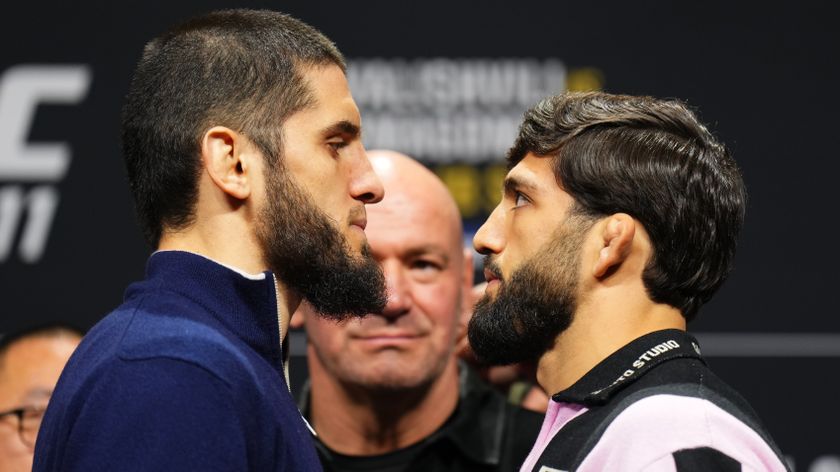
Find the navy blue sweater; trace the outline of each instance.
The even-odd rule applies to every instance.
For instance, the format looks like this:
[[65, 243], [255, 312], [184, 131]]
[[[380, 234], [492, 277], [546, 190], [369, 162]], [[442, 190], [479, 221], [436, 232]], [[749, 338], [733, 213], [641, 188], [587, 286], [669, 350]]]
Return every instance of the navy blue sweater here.
[[148, 262], [146, 280], [129, 286], [123, 304], [91, 329], [65, 368], [52, 397], [38, 437], [34, 471], [90, 471], [107, 470], [298, 471], [321, 470], [310, 435], [289, 392], [283, 373], [277, 302], [273, 275], [266, 271], [259, 280], [251, 279], [199, 255], [171, 251], [155, 253]]

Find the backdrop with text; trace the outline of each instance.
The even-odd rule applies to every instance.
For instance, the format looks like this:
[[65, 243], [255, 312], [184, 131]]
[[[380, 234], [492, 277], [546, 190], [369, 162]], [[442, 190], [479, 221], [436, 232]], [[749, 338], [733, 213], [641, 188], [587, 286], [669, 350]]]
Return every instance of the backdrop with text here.
[[[511, 145], [524, 110], [540, 98], [564, 90], [599, 90], [685, 99], [728, 145], [743, 170], [751, 198], [733, 276], [689, 328], [698, 335], [713, 368], [753, 403], [797, 471], [840, 472], [840, 455], [835, 426], [840, 418], [840, 384], [833, 375], [840, 365], [840, 322], [830, 294], [838, 285], [838, 253], [830, 247], [838, 142], [833, 120], [838, 101], [832, 90], [840, 80], [837, 52], [840, 36], [827, 3], [772, 0], [759, 6], [724, 2], [492, 2], [481, 4], [435, 0], [401, 3], [378, 1], [360, 3], [181, 1], [70, 2], [14, 0], [4, 7], [5, 25], [0, 34], [0, 186], [0, 333], [58, 319], [88, 329], [120, 301], [126, 285], [142, 276], [148, 253], [136, 224], [119, 149], [119, 112], [132, 70], [146, 41], [182, 19], [216, 8], [253, 7], [285, 10], [324, 31], [349, 58], [348, 78], [362, 114], [367, 148], [390, 148], [413, 155], [435, 170], [452, 190], [464, 217], [466, 243], [498, 200], [506, 149]], [[300, 332], [294, 349], [297, 380], [304, 375]]]

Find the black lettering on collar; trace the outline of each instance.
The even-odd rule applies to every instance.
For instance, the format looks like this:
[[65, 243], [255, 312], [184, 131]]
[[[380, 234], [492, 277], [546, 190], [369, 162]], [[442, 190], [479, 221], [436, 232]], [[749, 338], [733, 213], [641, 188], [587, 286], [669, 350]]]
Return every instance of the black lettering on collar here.
[[648, 334], [637, 339], [626, 345], [603, 360], [570, 388], [556, 394], [552, 398], [556, 401], [595, 405], [606, 403], [613, 394], [639, 378], [655, 366], [672, 359], [689, 357], [702, 360], [698, 343], [694, 338], [680, 330], [664, 330]]

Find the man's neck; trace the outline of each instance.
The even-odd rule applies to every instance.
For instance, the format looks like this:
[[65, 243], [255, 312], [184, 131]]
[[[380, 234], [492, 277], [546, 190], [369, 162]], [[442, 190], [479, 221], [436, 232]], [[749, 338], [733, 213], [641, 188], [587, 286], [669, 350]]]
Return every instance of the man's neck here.
[[665, 329], [686, 329], [685, 319], [675, 307], [644, 301], [634, 304], [626, 301], [617, 305], [606, 303], [587, 303], [577, 310], [572, 325], [557, 337], [553, 348], [544, 354], [539, 360], [537, 375], [538, 381], [550, 396], [570, 387], [611, 354], [643, 335]]
[[173, 231], [165, 231], [160, 240], [158, 250], [176, 250], [190, 252], [201, 255], [219, 263], [248, 274], [259, 274], [267, 269], [267, 265], [263, 259], [261, 250], [256, 242], [242, 236], [243, 232], [221, 231], [206, 224], [202, 226], [196, 225], [192, 228], [177, 232]]
[[[159, 251], [177, 250], [189, 252], [203, 256], [242, 274], [246, 277], [252, 277], [263, 273], [267, 268], [267, 264], [262, 257], [262, 251], [256, 243], [248, 238], [224, 235], [228, 231], [215, 231], [206, 225], [202, 227], [196, 227], [180, 232], [164, 232], [158, 247]], [[281, 332], [284, 337], [288, 331], [291, 315], [297, 308], [301, 299], [293, 292], [286, 287], [284, 283], [275, 277], [278, 317]]]
[[[438, 378], [429, 385], [415, 388], [388, 392], [343, 384], [325, 372], [318, 362], [310, 362], [311, 387], [310, 419], [320, 439], [327, 447], [341, 454], [369, 456], [384, 454], [415, 444], [437, 431], [448, 419], [458, 406], [459, 384], [457, 362], [453, 359]], [[310, 360], [317, 355], [310, 349]]]

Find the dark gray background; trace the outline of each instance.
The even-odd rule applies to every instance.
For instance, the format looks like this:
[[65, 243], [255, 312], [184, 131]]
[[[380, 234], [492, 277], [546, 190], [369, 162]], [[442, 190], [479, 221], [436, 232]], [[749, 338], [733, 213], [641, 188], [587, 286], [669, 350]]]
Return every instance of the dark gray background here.
[[[135, 224], [118, 146], [118, 114], [132, 69], [145, 42], [175, 22], [217, 7], [256, 6], [287, 11], [324, 31], [348, 57], [558, 58], [569, 67], [596, 67], [604, 73], [606, 91], [682, 98], [699, 109], [702, 117], [730, 148], [742, 167], [751, 198], [735, 271], [714, 301], [704, 308], [691, 329], [699, 334], [713, 368], [752, 402], [785, 452], [793, 458], [798, 470], [835, 470], [826, 456], [840, 456], [835, 425], [840, 417], [838, 372], [840, 364], [840, 322], [832, 294], [838, 283], [835, 215], [838, 136], [836, 125], [839, 33], [827, 2], [772, 1], [747, 5], [712, 2], [525, 2], [258, 2], [184, 1], [64, 2], [60, 1], [6, 2], [0, 38], [0, 73], [17, 64], [88, 64], [94, 77], [86, 99], [77, 106], [39, 106], [29, 141], [67, 141], [73, 149], [68, 174], [57, 186], [61, 199], [43, 258], [35, 264], [23, 263], [14, 251], [0, 266], [0, 333], [49, 320], [71, 321], [87, 329], [119, 302], [126, 284], [141, 277], [148, 250]], [[0, 187], [19, 184], [0, 177]]]

